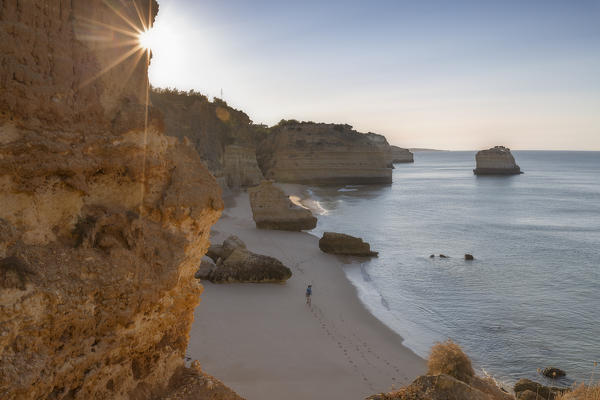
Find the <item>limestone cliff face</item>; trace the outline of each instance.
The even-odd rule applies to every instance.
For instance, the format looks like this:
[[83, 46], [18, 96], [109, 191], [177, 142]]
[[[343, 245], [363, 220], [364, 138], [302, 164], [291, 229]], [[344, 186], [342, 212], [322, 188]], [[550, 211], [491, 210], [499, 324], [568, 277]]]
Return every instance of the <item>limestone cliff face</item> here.
[[[202, 288], [192, 276], [208, 245], [209, 230], [223, 209], [219, 188], [193, 148], [165, 135], [162, 120], [152, 110], [145, 130], [145, 104], [147, 69], [144, 54], [134, 51], [119, 64], [115, 64], [131, 48], [106, 46], [119, 40], [132, 41], [119, 30], [132, 30], [122, 16], [138, 24], [138, 13], [148, 15], [148, 1], [130, 2], [105, 2], [101, 0], [38, 1], [0, 1], [0, 221], [0, 397], [4, 399], [91, 399], [150, 398], [164, 390], [174, 372], [182, 368], [190, 324]], [[155, 16], [158, 5], [152, 1], [150, 15]]]
[[259, 164], [266, 178], [282, 182], [314, 184], [351, 184], [392, 183], [392, 171], [389, 164], [389, 154], [382, 149], [382, 145], [369, 136], [355, 131], [348, 125], [321, 124], [306, 122], [286, 121], [273, 128], [261, 143], [257, 153]]
[[165, 121], [166, 133], [179, 138], [188, 138], [192, 143], [211, 172], [223, 188], [248, 187], [258, 185], [263, 177], [256, 160], [256, 147], [257, 135], [252, 122], [246, 114], [230, 107], [224, 102], [218, 99], [211, 102], [204, 96], [195, 92], [187, 93], [172, 90], [154, 89], [150, 97], [153, 105], [163, 113]]
[[393, 146], [390, 146], [391, 150], [391, 153], [392, 163], [410, 163], [414, 162], [414, 158], [413, 153], [406, 149], [395, 146], [391, 145]]
[[517, 165], [513, 156], [508, 148], [501, 146], [496, 146], [490, 149], [479, 151], [476, 155], [476, 169], [473, 170], [476, 175], [505, 175], [520, 174], [521, 172], [520, 167]]

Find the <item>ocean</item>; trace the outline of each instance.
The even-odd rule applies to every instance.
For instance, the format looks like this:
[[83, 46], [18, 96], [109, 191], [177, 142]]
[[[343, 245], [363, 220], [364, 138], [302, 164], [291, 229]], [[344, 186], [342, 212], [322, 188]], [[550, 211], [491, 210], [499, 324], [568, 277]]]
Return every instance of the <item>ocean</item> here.
[[[416, 152], [414, 164], [397, 164], [393, 174], [393, 184], [384, 186], [311, 187], [310, 192], [321, 208], [317, 228], [311, 232], [319, 236], [325, 231], [335, 231], [363, 237], [380, 256], [346, 267], [346, 273], [366, 307], [378, 318], [404, 338], [404, 344], [425, 358], [432, 344], [450, 338], [461, 345], [478, 370], [508, 384], [525, 377], [548, 384], [553, 382], [539, 375], [538, 368], [554, 366], [564, 369], [568, 376], [555, 384], [569, 384], [592, 379], [595, 361], [600, 361], [600, 152], [513, 151], [514, 155], [524, 174], [504, 177], [478, 177], [473, 174], [475, 152]], [[464, 261], [464, 253], [474, 254], [475, 261]], [[597, 381], [600, 377], [599, 365], [595, 371]], [[439, 254], [448, 255], [447, 259], [438, 258]]]

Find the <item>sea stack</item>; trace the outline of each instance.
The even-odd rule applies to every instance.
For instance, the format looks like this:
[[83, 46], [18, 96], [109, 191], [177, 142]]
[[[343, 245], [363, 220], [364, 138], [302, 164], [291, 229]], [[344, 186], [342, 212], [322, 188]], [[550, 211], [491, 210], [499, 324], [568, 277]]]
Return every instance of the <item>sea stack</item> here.
[[316, 227], [317, 218], [313, 216], [310, 210], [296, 205], [289, 199], [280, 188], [274, 185], [272, 180], [265, 180], [258, 186], [248, 190], [254, 220], [258, 229], [264, 229], [285, 230], [294, 231], [309, 230]]
[[522, 173], [509, 149], [503, 146], [496, 146], [490, 149], [479, 151], [476, 155], [476, 167], [473, 171], [475, 175], [513, 175]]

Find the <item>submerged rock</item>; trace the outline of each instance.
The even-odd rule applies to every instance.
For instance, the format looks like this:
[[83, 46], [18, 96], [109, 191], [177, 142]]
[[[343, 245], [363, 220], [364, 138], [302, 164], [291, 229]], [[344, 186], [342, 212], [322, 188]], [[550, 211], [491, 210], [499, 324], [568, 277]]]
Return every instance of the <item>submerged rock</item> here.
[[273, 181], [265, 180], [258, 186], [248, 190], [253, 217], [257, 227], [261, 229], [287, 230], [292, 231], [310, 230], [316, 227], [317, 218], [313, 216], [310, 210], [296, 205], [289, 199], [280, 188], [274, 185]]
[[468, 254], [468, 253], [464, 255], [465, 260], [474, 260], [474, 256], [472, 254]]
[[513, 156], [508, 148], [501, 146], [497, 146], [490, 149], [479, 151], [476, 155], [476, 167], [473, 171], [475, 175], [507, 175], [520, 174], [521, 172], [520, 167], [517, 165]]
[[323, 252], [340, 255], [365, 256], [377, 256], [378, 253], [370, 250], [370, 245], [362, 240], [361, 238], [354, 237], [346, 234], [330, 232], [325, 232], [319, 242], [319, 247]]
[[444, 258], [449, 258], [449, 257], [443, 254], [438, 255], [440, 256], [438, 257], [442, 258], [446, 259]]
[[558, 378], [566, 376], [566, 372], [563, 370], [558, 368], [552, 367], [547, 367], [542, 370], [542, 374], [547, 377], [550, 378]]

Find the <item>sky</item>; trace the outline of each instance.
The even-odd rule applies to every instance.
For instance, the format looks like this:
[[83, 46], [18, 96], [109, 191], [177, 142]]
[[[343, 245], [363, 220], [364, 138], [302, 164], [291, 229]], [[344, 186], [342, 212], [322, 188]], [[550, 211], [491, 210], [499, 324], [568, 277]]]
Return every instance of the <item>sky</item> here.
[[152, 33], [153, 58], [149, 74], [153, 86], [199, 91], [211, 97], [223, 97], [230, 105], [247, 113], [254, 122], [272, 125], [283, 119], [351, 124], [359, 131], [384, 134], [390, 143], [402, 146], [457, 150], [486, 148], [502, 144], [513, 149], [600, 150], [600, 0], [488, 1], [320, 0], [287, 1], [283, 0], [159, 0], [160, 9]]

